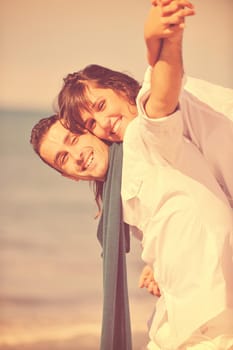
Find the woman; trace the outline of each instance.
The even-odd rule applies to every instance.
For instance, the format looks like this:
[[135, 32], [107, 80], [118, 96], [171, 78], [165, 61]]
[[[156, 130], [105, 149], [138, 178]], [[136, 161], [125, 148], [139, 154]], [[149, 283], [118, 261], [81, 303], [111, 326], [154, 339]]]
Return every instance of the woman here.
[[[75, 132], [78, 125], [86, 128], [100, 138], [112, 142], [118, 142], [123, 140], [127, 126], [137, 115], [136, 97], [140, 88], [139, 84], [132, 78], [124, 74], [96, 65], [91, 65], [76, 73], [70, 74], [65, 78], [63, 87], [57, 99], [61, 117], [67, 127]], [[179, 97], [179, 101], [184, 125], [184, 135], [190, 139], [202, 152], [222, 188], [231, 202], [233, 197], [233, 183], [231, 174], [233, 173], [233, 162], [228, 160], [233, 158], [233, 149], [232, 145], [233, 133], [233, 123], [229, 118], [233, 118], [233, 110], [232, 105], [233, 95], [232, 90], [218, 87], [189, 77]], [[158, 38], [165, 35], [165, 29], [158, 26], [155, 28], [153, 17], [159, 22], [159, 18], [156, 12], [151, 12], [145, 27], [145, 38], [148, 50], [149, 63], [153, 66], [158, 59], [158, 47], [160, 42]], [[210, 101], [206, 100], [206, 90], [212, 89], [211, 99], [218, 102], [219, 110], [214, 109], [207, 105]], [[153, 67], [149, 67], [145, 76], [144, 88], [149, 91], [151, 87], [151, 74]], [[172, 20], [167, 15], [167, 21]], [[194, 91], [195, 96], [189, 92]], [[156, 7], [153, 11], [158, 11]], [[227, 100], [224, 96], [228, 96]]]

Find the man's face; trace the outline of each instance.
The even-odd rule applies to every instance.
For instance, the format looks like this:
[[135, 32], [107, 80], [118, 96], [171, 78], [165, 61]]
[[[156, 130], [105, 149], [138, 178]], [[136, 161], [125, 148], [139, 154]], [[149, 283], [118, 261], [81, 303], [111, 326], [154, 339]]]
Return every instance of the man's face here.
[[60, 121], [56, 121], [51, 127], [43, 139], [40, 149], [40, 154], [43, 159], [53, 167], [62, 172], [66, 176], [75, 180], [98, 180], [103, 181], [105, 177], [108, 167], [108, 147], [105, 143], [89, 132], [86, 132], [81, 135], [71, 133], [70, 131], [63, 127]]

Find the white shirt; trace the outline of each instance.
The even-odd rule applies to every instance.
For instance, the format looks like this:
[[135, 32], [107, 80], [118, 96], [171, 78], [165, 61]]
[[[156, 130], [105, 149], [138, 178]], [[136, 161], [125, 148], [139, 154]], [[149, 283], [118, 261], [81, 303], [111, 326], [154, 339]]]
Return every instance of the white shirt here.
[[[179, 102], [182, 115], [184, 131], [184, 135], [194, 143], [203, 154], [208, 163], [211, 168], [212, 172], [225, 193], [232, 207], [233, 207], [233, 142], [233, 89], [226, 88], [203, 80], [185, 76]], [[143, 87], [139, 93], [139, 97], [143, 95], [150, 90], [151, 71], [151, 67], [148, 67], [144, 79]]]
[[[136, 227], [143, 232], [142, 247], [143, 245], [142, 259], [153, 266], [155, 280], [158, 282], [161, 294], [156, 306], [156, 311], [150, 331], [150, 338], [163, 349], [176, 349], [181, 344], [199, 327], [225, 309], [233, 306], [233, 301], [231, 296], [233, 288], [232, 237], [233, 228], [232, 213], [226, 198], [211, 172], [208, 165], [200, 153], [188, 140], [183, 137], [183, 123], [180, 110], [168, 117], [154, 120], [146, 117], [143, 107], [144, 102], [147, 97], [144, 86], [139, 95], [139, 116], [128, 125], [124, 139], [124, 149], [122, 183], [122, 196], [124, 221], [131, 225]], [[168, 323], [170, 334], [169, 340], [159, 336], [161, 326], [166, 322]]]
[[221, 186], [228, 197], [229, 201], [233, 207], [233, 149], [233, 90], [221, 87], [201, 80], [188, 77], [183, 91], [180, 97], [180, 107], [184, 123], [184, 135], [188, 137], [201, 151], [211, 167], [213, 173]]

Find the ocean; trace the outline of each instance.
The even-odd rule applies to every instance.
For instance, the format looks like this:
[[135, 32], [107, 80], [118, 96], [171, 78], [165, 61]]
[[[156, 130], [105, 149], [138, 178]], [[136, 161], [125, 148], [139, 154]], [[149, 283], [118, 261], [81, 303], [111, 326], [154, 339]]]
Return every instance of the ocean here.
[[[1, 164], [0, 256], [0, 350], [99, 350], [102, 307], [102, 273], [101, 248], [96, 237], [97, 222], [94, 218], [97, 210], [91, 189], [87, 182], [76, 182], [66, 179], [44, 164], [33, 151], [29, 143], [31, 128], [39, 119], [48, 114], [35, 111], [5, 111], [0, 111], [1, 131], [0, 158]], [[143, 266], [140, 256], [140, 245], [135, 239], [131, 239], [131, 252], [127, 255], [129, 292], [134, 350], [143, 349], [147, 342], [147, 321], [152, 311], [155, 299], [145, 291], [138, 288], [138, 279]]]

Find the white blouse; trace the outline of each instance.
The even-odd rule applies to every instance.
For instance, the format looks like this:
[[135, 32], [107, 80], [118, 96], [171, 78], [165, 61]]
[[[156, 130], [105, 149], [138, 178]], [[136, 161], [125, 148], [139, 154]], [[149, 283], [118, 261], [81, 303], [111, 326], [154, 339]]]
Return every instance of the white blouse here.
[[200, 150], [204, 155], [214, 175], [227, 196], [233, 208], [233, 132], [233, 90], [225, 88], [192, 78], [188, 78], [183, 91], [180, 97], [180, 107], [184, 124], [184, 135], [188, 137]]
[[[142, 247], [142, 259], [153, 267], [155, 279], [158, 283], [162, 295], [158, 300], [155, 314], [150, 331], [150, 338], [163, 349], [175, 349], [187, 339], [199, 327], [222, 311], [233, 306], [233, 268], [232, 257], [233, 227], [232, 212], [226, 197], [212, 173], [210, 167], [196, 147], [187, 139], [183, 135], [183, 121], [180, 110], [168, 117], [157, 119], [147, 118], [143, 106], [147, 97], [148, 83], [146, 75], [146, 82], [139, 93], [138, 104], [139, 116], [128, 125], [124, 140], [124, 148], [122, 183], [122, 196], [124, 221], [143, 232]], [[160, 330], [164, 323], [168, 324], [170, 335], [168, 339], [161, 336]]]

